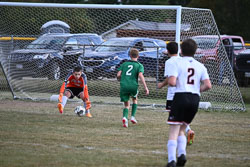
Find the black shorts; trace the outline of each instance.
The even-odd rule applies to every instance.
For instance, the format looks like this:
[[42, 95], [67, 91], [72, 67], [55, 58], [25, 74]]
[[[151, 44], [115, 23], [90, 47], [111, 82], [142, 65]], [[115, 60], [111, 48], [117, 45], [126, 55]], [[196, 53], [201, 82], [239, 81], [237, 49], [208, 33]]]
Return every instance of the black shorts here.
[[173, 100], [167, 100], [166, 103], [166, 111], [168, 111], [168, 113], [171, 109], [171, 107]]
[[79, 98], [80, 98], [80, 93], [84, 92], [83, 91], [83, 88], [69, 87], [67, 87], [65, 91], [69, 91], [71, 94], [70, 98], [69, 96], [70, 99], [74, 97], [75, 96]]
[[168, 124], [190, 124], [195, 116], [198, 110], [199, 103], [200, 99], [200, 97], [198, 94], [186, 93], [175, 93], [175, 94], [171, 107], [171, 109], [168, 120]]

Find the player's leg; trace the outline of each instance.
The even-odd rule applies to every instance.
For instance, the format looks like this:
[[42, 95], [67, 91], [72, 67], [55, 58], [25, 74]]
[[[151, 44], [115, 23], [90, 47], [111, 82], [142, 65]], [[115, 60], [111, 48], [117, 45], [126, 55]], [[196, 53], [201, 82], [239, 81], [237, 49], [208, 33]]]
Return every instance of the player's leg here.
[[184, 125], [181, 125], [178, 138], [177, 141], [177, 164], [175, 165], [180, 166], [184, 166], [186, 162], [186, 148], [187, 140], [185, 134], [185, 130], [187, 126], [183, 124]]
[[66, 90], [63, 97], [62, 96], [61, 102], [59, 102], [57, 106], [58, 106], [59, 111], [62, 115], [63, 111], [63, 110], [67, 102], [68, 98], [70, 98], [72, 96], [72, 92], [70, 90]]
[[129, 101], [129, 93], [122, 89], [120, 91], [120, 101], [124, 103], [123, 116], [122, 120], [123, 124], [123, 127], [127, 127], [126, 128], [128, 127], [128, 112], [130, 104]]
[[76, 97], [80, 97], [81, 100], [82, 98], [84, 108], [86, 109], [85, 115], [90, 118], [92, 117], [91, 113], [90, 112], [91, 105], [89, 99], [88, 99], [84, 97], [84, 93], [83, 92], [79, 92], [81, 93]]
[[122, 121], [123, 123], [123, 127], [127, 128], [128, 126], [128, 114], [130, 103], [131, 102], [127, 101], [125, 102], [124, 102], [123, 117]]
[[137, 95], [136, 97], [132, 97], [133, 104], [132, 105], [131, 119], [131, 122], [134, 124], [138, 123], [137, 122], [136, 118], [135, 120], [135, 116], [137, 109]]
[[[195, 94], [188, 94], [187, 97], [191, 101], [187, 107], [187, 110], [190, 112], [185, 112], [185, 114], [188, 114], [184, 117], [185, 119], [185, 123], [189, 125], [191, 123], [195, 116], [198, 111], [199, 102], [200, 100], [200, 96]], [[186, 130], [187, 134], [187, 144], [190, 145], [193, 143], [194, 139], [194, 130], [193, 132], [189, 126], [188, 126]]]
[[172, 167], [170, 166], [175, 166], [176, 160], [176, 156], [177, 144], [177, 140], [180, 128], [180, 125], [172, 124], [170, 124], [169, 135], [168, 144], [167, 142], [168, 158], [168, 162], [167, 166]]
[[194, 138], [195, 134], [193, 130], [191, 129], [189, 125], [188, 125], [186, 129], [187, 140], [187, 144], [189, 145], [192, 145], [193, 141], [194, 143]]
[[[169, 136], [168, 145], [167, 143], [168, 155], [168, 165], [166, 166], [173, 166], [175, 165], [176, 161], [176, 154], [178, 143], [179, 135], [184, 136], [185, 138], [185, 134], [183, 130], [183, 118], [185, 111], [185, 99], [183, 99], [183, 95], [181, 93], [179, 94], [175, 94], [171, 107], [171, 111], [170, 111], [167, 123], [170, 124]], [[184, 101], [184, 106], [183, 104]], [[172, 165], [173, 163], [174, 165]]]

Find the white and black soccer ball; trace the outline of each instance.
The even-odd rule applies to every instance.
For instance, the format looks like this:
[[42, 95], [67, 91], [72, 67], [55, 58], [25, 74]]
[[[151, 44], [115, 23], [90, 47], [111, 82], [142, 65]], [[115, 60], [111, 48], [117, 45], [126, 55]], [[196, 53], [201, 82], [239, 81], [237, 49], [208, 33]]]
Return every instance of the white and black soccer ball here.
[[84, 116], [86, 112], [86, 109], [82, 106], [77, 106], [74, 111], [75, 113], [76, 114], [80, 117]]

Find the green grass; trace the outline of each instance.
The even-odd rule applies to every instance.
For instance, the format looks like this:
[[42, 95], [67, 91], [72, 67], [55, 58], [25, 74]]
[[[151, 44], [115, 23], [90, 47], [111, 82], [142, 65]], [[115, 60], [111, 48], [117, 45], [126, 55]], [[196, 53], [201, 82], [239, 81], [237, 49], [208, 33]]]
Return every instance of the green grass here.
[[[165, 122], [169, 113], [160, 112], [156, 109], [147, 109], [139, 108], [137, 113], [138, 125], [129, 125], [128, 129], [122, 127], [121, 123], [122, 109], [122, 105], [93, 105], [92, 110], [93, 118], [79, 117], [75, 116], [73, 110], [77, 103], [70, 103], [66, 106], [64, 115], [60, 115], [57, 110], [55, 103], [22, 101], [2, 100], [0, 103], [0, 167], [19, 166], [94, 166], [114, 167], [127, 166], [131, 167], [144, 166], [162, 166], [166, 165], [167, 159], [166, 145], [168, 134], [168, 126]], [[241, 166], [246, 167], [250, 165], [250, 105], [247, 103], [247, 112], [210, 112], [200, 111], [194, 120], [191, 127], [196, 133], [194, 145], [187, 147], [187, 167], [195, 166], [210, 167], [214, 166], [227, 167]]]
[[243, 103], [250, 104], [250, 87], [243, 87], [239, 89], [241, 90], [240, 91], [242, 95], [244, 101], [245, 102]]

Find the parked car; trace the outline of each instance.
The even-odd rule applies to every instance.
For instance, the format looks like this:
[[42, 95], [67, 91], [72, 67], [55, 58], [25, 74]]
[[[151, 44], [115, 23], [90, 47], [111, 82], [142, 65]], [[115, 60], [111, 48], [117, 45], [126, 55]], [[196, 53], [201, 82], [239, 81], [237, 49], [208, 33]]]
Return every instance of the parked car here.
[[[198, 46], [196, 57], [197, 58], [199, 58], [201, 62], [205, 63], [205, 61], [210, 60], [216, 60], [218, 59], [217, 54], [218, 56], [218, 50], [222, 45], [226, 46], [230, 45], [232, 48], [232, 53], [236, 54], [236, 55], [246, 49], [244, 46], [245, 46], [244, 41], [242, 37], [238, 36], [221, 35], [221, 41], [219, 40], [219, 36], [215, 35], [203, 35], [201, 36], [196, 36], [192, 37], [196, 42]], [[222, 40], [222, 44], [221, 42]]]
[[[195, 57], [200, 61], [206, 65], [207, 65], [209, 71], [210, 70], [214, 70], [217, 64], [217, 69], [223, 70], [221, 67], [222, 63], [220, 55], [219, 49], [224, 46], [231, 65], [234, 71], [237, 80], [239, 84], [239, 85], [243, 85], [242, 82], [243, 81], [247, 80], [248, 74], [250, 74], [250, 67], [248, 62], [250, 62], [250, 50], [245, 47], [244, 39], [240, 36], [225, 35], [221, 35], [221, 40], [219, 40], [219, 37], [214, 35], [205, 35], [203, 36], [194, 36], [193, 38], [196, 42], [198, 44], [198, 48]], [[220, 71], [220, 74], [223, 75], [223, 71]]]
[[25, 49], [14, 50], [11, 54], [9, 59], [10, 63], [10, 73], [13, 78], [20, 78], [24, 76], [39, 77], [47, 77], [52, 80], [57, 80], [64, 77], [73, 67], [77, 62], [78, 56], [89, 50], [93, 49], [94, 46], [102, 43], [103, 41], [101, 37], [96, 34], [90, 34], [86, 33], [80, 34], [60, 34], [45, 34], [41, 36], [37, 39], [29, 44]]
[[[164, 63], [160, 63], [164, 55], [162, 54], [166, 49], [166, 43], [161, 40], [149, 38], [133, 37], [124, 37], [120, 38], [113, 38], [108, 40], [104, 42], [93, 51], [80, 56], [78, 60], [84, 69], [86, 74], [90, 78], [105, 77], [112, 78], [116, 76], [117, 69], [121, 63], [127, 60], [130, 60], [129, 53], [129, 49], [133, 47], [139, 49], [139, 57], [138, 61], [144, 65], [145, 76], [151, 76], [155, 77], [158, 73], [158, 76], [163, 76], [164, 65]], [[163, 66], [159, 67], [159, 64], [163, 65]]]

